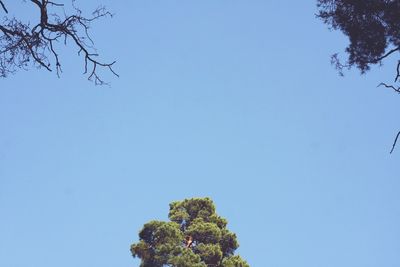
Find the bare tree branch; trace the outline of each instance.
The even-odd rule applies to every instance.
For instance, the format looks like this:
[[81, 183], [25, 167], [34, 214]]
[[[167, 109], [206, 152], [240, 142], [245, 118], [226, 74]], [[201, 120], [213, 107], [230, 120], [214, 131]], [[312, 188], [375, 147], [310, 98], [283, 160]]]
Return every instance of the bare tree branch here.
[[[57, 50], [61, 39], [66, 46], [68, 40], [72, 40], [73, 45], [77, 47], [79, 56], [83, 56], [84, 62], [84, 74], [88, 74], [88, 80], [94, 81], [95, 85], [107, 83], [100, 76], [98, 72], [99, 67], [107, 69], [114, 75], [119, 77], [117, 73], [113, 69], [115, 62], [107, 63], [100, 61], [92, 39], [89, 33], [91, 23], [96, 20], [107, 16], [112, 17], [112, 14], [103, 7], [97, 8], [89, 18], [82, 15], [82, 11], [75, 6], [75, 0], [71, 0], [74, 13], [69, 15], [64, 14], [64, 18], [57, 14], [48, 14], [48, 7], [60, 8], [65, 5], [47, 0], [30, 0], [38, 9], [40, 17], [40, 21], [32, 27], [28, 24], [22, 22], [15, 18], [10, 18], [6, 17], [0, 25], [0, 77], [5, 77], [19, 69], [27, 69], [30, 64], [51, 71], [55, 69], [58, 77], [62, 71], [59, 53]], [[0, 0], [1, 7], [8, 13], [8, 11], [2, 0]]]
[[373, 64], [374, 64], [378, 63], [389, 56], [395, 52], [400, 50], [400, 47], [397, 47], [387, 52], [383, 55], [377, 58], [373, 61], [369, 62]]
[[0, 0], [0, 4], [3, 10], [7, 13], [8, 13], [8, 11], [6, 7], [3, 2], [3, 1]]
[[387, 88], [393, 89], [395, 92], [400, 93], [400, 88], [397, 88], [392, 85], [388, 85], [385, 83], [380, 83], [377, 87], [383, 86]]
[[392, 149], [391, 149], [390, 153], [391, 155], [394, 150], [398, 139], [400, 135], [400, 131], [399, 131], [396, 136], [396, 137], [392, 146]]

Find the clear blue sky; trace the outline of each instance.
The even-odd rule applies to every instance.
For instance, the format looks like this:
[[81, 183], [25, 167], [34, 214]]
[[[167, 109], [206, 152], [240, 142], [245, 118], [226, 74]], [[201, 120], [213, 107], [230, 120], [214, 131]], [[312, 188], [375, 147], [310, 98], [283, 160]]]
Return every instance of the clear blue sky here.
[[343, 50], [348, 41], [339, 33], [331, 32], [315, 18], [315, 1], [240, 1], [234, 0], [176, 1], [85, 1], [77, 2], [88, 11], [101, 2], [117, 15], [93, 25], [93, 36], [104, 59], [118, 60], [116, 68], [121, 77], [117, 79], [107, 75], [112, 87], [96, 87], [84, 79], [82, 61], [73, 49], [67, 49], [62, 60], [64, 71], [60, 80], [52, 73], [37, 70], [23, 71], [0, 81], [0, 267], [131, 267], [140, 265], [130, 254], [130, 244], [138, 240], [137, 234], [144, 223], [152, 219], [167, 220], [168, 203], [186, 198], [208, 196], [214, 199], [218, 212], [229, 220], [229, 228], [237, 234], [241, 246], [238, 252], [254, 267], [400, 267], [400, 148], [390, 156], [389, 151], [395, 134], [400, 128], [398, 117], [400, 96], [386, 89], [375, 87], [381, 81], [392, 81], [394, 74], [393, 61], [361, 77], [357, 71], [350, 71], [341, 79], [330, 64], [329, 55]]

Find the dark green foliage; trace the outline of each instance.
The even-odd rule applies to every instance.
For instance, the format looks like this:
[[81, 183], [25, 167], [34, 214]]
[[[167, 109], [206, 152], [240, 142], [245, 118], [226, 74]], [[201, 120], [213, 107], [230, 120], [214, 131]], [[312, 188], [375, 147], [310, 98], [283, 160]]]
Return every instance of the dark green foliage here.
[[174, 202], [170, 204], [169, 218], [171, 222], [152, 221], [145, 224], [139, 235], [139, 242], [131, 246], [132, 255], [141, 259], [141, 267], [161, 267], [165, 266], [178, 267], [250, 267], [247, 263], [237, 255], [233, 255], [239, 245], [235, 234], [226, 229], [227, 221], [216, 214], [214, 205], [211, 199], [207, 198], [195, 198]]
[[376, 0], [318, 0], [319, 13], [318, 17], [331, 27], [341, 31], [349, 38], [350, 43], [346, 50], [349, 56], [346, 64], [340, 64], [335, 54], [334, 58], [337, 68], [349, 67], [356, 66], [363, 73], [369, 69], [371, 65], [380, 63], [382, 59], [391, 54], [400, 50], [400, 1]]
[[[342, 31], [349, 39], [350, 43], [346, 49], [348, 56], [348, 61], [343, 65], [338, 58], [337, 54], [332, 55], [332, 62], [343, 76], [343, 68], [350, 68], [356, 66], [363, 74], [370, 69], [371, 65], [377, 64], [381, 64], [382, 60], [400, 51], [400, 0], [317, 0], [317, 4], [319, 9], [318, 17], [320, 18], [333, 29]], [[396, 93], [400, 93], [400, 87], [382, 82], [378, 85], [394, 90]], [[394, 82], [400, 81], [400, 59], [397, 64]], [[400, 136], [400, 130], [396, 136], [390, 153], [392, 153]]]

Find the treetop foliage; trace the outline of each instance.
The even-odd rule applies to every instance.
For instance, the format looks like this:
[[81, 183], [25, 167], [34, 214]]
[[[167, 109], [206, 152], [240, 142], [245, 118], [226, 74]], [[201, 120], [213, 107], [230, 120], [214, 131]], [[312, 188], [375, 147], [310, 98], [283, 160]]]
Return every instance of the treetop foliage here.
[[[342, 31], [349, 39], [350, 43], [345, 50], [348, 55], [347, 63], [342, 64], [339, 59], [338, 54], [334, 54], [331, 61], [336, 67], [342, 76], [344, 67], [348, 69], [354, 66], [364, 73], [369, 70], [372, 65], [381, 64], [384, 59], [400, 51], [400, 0], [317, 0], [317, 5], [319, 9], [317, 16], [333, 29]], [[400, 87], [382, 82], [377, 86], [384, 86], [400, 94]], [[400, 81], [400, 60], [398, 60], [394, 82]], [[400, 130], [396, 136], [390, 153], [392, 153], [400, 136]]]
[[317, 16], [320, 18], [333, 29], [342, 31], [349, 38], [350, 43], [346, 50], [348, 57], [346, 64], [341, 64], [338, 60], [337, 55], [333, 55], [333, 61], [340, 70], [344, 67], [350, 67], [355, 66], [363, 73], [370, 69], [371, 65], [380, 63], [386, 57], [400, 50], [400, 1], [380, 0], [318, 0], [319, 12]]
[[207, 198], [193, 198], [170, 203], [169, 222], [157, 221], [151, 221], [145, 224], [139, 235], [139, 242], [131, 246], [132, 255], [141, 259], [141, 267], [161, 267], [165, 266], [178, 267], [250, 267], [240, 256], [233, 254], [239, 245], [235, 234], [226, 229], [227, 224], [227, 220], [216, 214], [215, 207], [211, 199]]

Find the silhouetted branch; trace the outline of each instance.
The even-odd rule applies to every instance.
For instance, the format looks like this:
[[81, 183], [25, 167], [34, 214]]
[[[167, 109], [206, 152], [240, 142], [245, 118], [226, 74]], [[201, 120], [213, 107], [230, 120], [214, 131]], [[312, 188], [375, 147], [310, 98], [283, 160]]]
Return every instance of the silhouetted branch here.
[[392, 85], [388, 85], [385, 83], [380, 83], [377, 87], [383, 86], [387, 88], [393, 89], [395, 92], [400, 93], [400, 88], [397, 88]]
[[[95, 84], [105, 84], [98, 74], [98, 67], [106, 68], [114, 75], [119, 77], [117, 73], [113, 69], [115, 62], [107, 63], [100, 61], [92, 39], [89, 33], [91, 22], [104, 17], [113, 15], [103, 7], [99, 7], [93, 12], [91, 17], [86, 17], [82, 15], [82, 11], [76, 7], [73, 0], [72, 5], [75, 13], [70, 15], [66, 15], [62, 18], [56, 14], [49, 15], [48, 11], [48, 7], [63, 7], [64, 5], [56, 2], [45, 0], [30, 0], [38, 9], [40, 17], [40, 21], [32, 27], [15, 18], [5, 18], [2, 24], [0, 22], [0, 77], [4, 77], [20, 68], [25, 69], [31, 64], [47, 69], [48, 71], [52, 71], [54, 66], [58, 77], [62, 71], [60, 58], [56, 45], [61, 39], [66, 46], [68, 39], [72, 40], [74, 45], [78, 48], [78, 55], [82, 55], [84, 59], [84, 74], [88, 74], [88, 79], [94, 81]], [[2, 0], [0, 2], [3, 9], [8, 12]], [[85, 42], [89, 39], [89, 43]]]
[[[400, 89], [398, 86], [397, 88], [392, 85], [388, 85], [385, 83], [381, 83], [377, 86], [380, 87], [378, 86], [383, 86], [387, 88], [391, 89], [398, 93], [400, 93]], [[400, 130], [397, 134], [393, 144], [392, 148], [390, 152], [391, 155], [394, 150], [397, 143], [397, 141], [400, 135]], [[398, 63], [398, 67], [396, 68], [399, 68], [400, 63]]]
[[396, 136], [396, 137], [392, 146], [392, 150], [391, 148], [390, 154], [393, 152], [397, 143], [397, 141], [400, 135], [400, 131], [399, 131]]
[[4, 1], [0, 1], [0, 4], [3, 10], [7, 13], [8, 13], [8, 11], [5, 6], [3, 2]]
[[396, 47], [398, 48], [395, 48], [389, 51], [380, 57], [379, 57], [376, 59], [370, 62], [371, 63], [375, 64], [381, 61], [387, 57], [395, 52], [400, 50], [400, 47]]
[[344, 72], [342, 71], [345, 69], [350, 69], [351, 67], [351, 65], [347, 64], [343, 64], [340, 59], [337, 52], [331, 56], [331, 64], [334, 65], [335, 69], [338, 71], [340, 76], [344, 76]]

